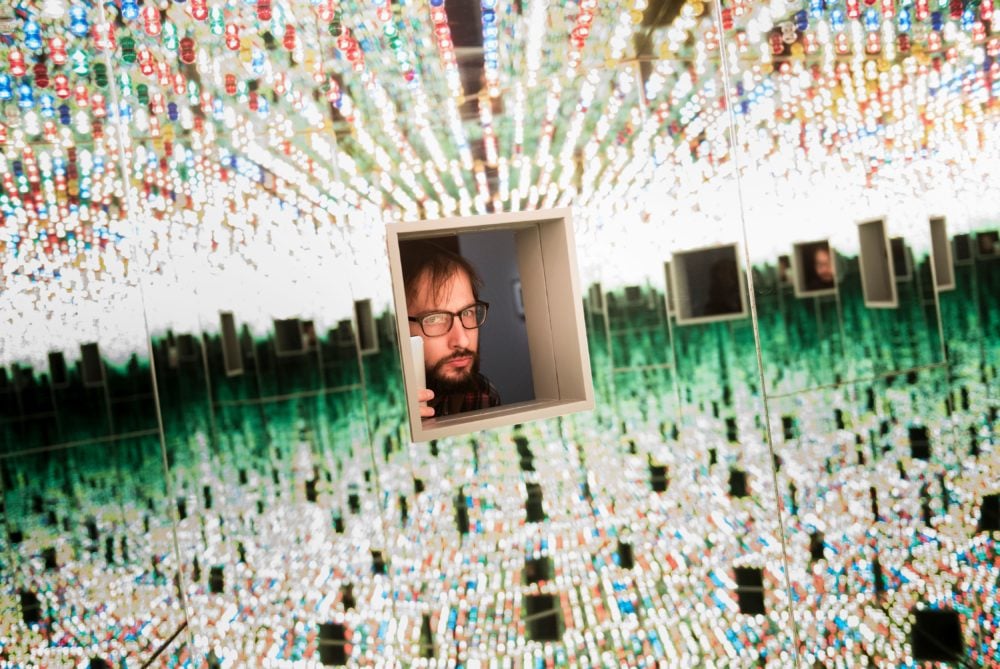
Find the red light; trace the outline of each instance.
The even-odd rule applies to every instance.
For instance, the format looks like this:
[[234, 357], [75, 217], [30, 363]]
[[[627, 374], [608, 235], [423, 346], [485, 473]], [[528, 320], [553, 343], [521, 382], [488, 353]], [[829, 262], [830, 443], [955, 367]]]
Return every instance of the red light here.
[[69, 81], [65, 74], [60, 73], [55, 76], [54, 81], [55, 92], [58, 97], [62, 99], [67, 99], [70, 95]]
[[99, 93], [95, 93], [91, 99], [91, 104], [93, 111], [93, 115], [98, 118], [102, 118], [106, 115], [105, 106], [105, 99], [103, 95]]
[[54, 64], [58, 65], [62, 65], [66, 63], [68, 59], [65, 40], [58, 36], [50, 39], [50, 56]]
[[843, 33], [838, 33], [835, 39], [835, 45], [837, 53], [841, 55], [848, 54], [850, 51], [850, 47], [847, 35]]
[[180, 60], [186, 64], [192, 64], [195, 60], [195, 49], [194, 51], [195, 44], [193, 38], [189, 37], [185, 37], [180, 40], [179, 48], [180, 46]]
[[8, 57], [10, 69], [12, 74], [19, 77], [24, 75], [27, 70], [24, 60], [23, 54], [16, 48], [9, 53]]
[[35, 80], [35, 86], [39, 88], [47, 88], [50, 82], [47, 70], [43, 62], [38, 62], [32, 67]]
[[879, 52], [881, 48], [879, 37], [877, 33], [869, 33], [867, 37], [866, 44], [866, 51], [870, 54], [874, 54]]
[[726, 8], [722, 10], [722, 23], [724, 30], [732, 30], [734, 23], [731, 9]]
[[159, 10], [153, 5], [149, 4], [144, 7], [142, 11], [142, 15], [144, 23], [144, 29], [147, 34], [151, 36], [157, 36], [161, 31], [161, 26]]

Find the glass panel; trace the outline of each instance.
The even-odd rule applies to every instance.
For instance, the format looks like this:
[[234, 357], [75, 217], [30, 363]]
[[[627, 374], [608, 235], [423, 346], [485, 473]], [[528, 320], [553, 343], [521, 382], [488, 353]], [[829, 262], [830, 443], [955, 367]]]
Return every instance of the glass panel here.
[[[997, 143], [992, 132], [998, 48], [990, 2], [768, 2], [480, 3], [158, 2], [83, 3], [47, 0], [0, 7], [0, 259], [5, 323], [0, 339], [0, 547], [4, 658], [16, 665], [145, 663], [217, 666], [292, 663], [417, 665], [434, 657], [464, 665], [502, 658], [524, 665], [914, 665], [936, 659], [982, 664], [996, 657], [996, 517], [999, 301]], [[598, 404], [594, 412], [417, 445], [409, 442], [383, 232], [384, 223], [572, 206], [590, 350]], [[935, 287], [930, 220], [948, 222], [955, 285]]]
[[981, 355], [979, 322], [989, 308], [977, 311], [973, 283], [955, 262], [956, 285], [944, 293], [932, 261], [931, 219], [943, 216], [957, 233], [988, 226], [996, 219], [996, 203], [970, 191], [972, 175], [995, 169], [995, 157], [979, 133], [964, 130], [981, 112], [980, 101], [958, 102], [939, 85], [979, 88], [985, 33], [976, 11], [930, 3], [771, 3], [761, 6], [717, 3], [741, 168], [740, 184], [751, 259], [770, 440], [778, 463], [779, 511], [784, 512], [792, 598], [803, 665], [916, 664], [931, 660], [980, 661], [987, 649], [980, 637], [992, 606], [969, 594], [979, 574], [989, 573], [975, 519], [989, 503], [958, 480], [981, 467], [982, 442], [990, 430], [988, 355]]
[[[388, 521], [397, 559], [443, 565], [444, 580], [424, 582], [420, 602], [408, 609], [409, 625], [428, 614], [437, 653], [461, 661], [512, 653], [526, 661], [546, 655], [542, 641], [554, 635], [551, 654], [571, 663], [609, 650], [628, 664], [645, 655], [686, 664], [729, 658], [789, 657], [792, 648], [779, 532], [774, 521], [775, 496], [765, 439], [753, 336], [739, 273], [728, 297], [737, 297], [736, 319], [679, 325], [667, 318], [664, 265], [674, 250], [696, 251], [730, 243], [727, 266], [743, 266], [743, 240], [724, 115], [706, 112], [700, 144], [681, 135], [679, 118], [654, 116], [660, 102], [688, 100], [692, 108], [718, 93], [721, 79], [707, 62], [695, 74], [673, 60], [654, 63], [659, 82], [655, 100], [641, 101], [635, 65], [589, 73], [573, 83], [589, 91], [611, 90], [610, 103], [579, 112], [583, 132], [565, 139], [585, 156], [570, 182], [584, 204], [574, 210], [583, 285], [596, 285], [585, 303], [599, 402], [597, 413], [407, 447], [408, 463], [388, 462], [382, 481], [398, 496], [396, 522]], [[706, 317], [712, 263], [696, 254], [690, 264], [688, 301]], [[573, 119], [577, 88], [539, 93], [536, 105], [555, 99]], [[705, 178], [714, 194], [694, 216], [688, 210]], [[670, 342], [684, 341], [676, 349], [682, 413], [672, 372], [676, 352]], [[606, 174], [588, 161], [586, 155], [607, 155]], [[416, 534], [437, 536], [436, 543], [410, 543]], [[655, 39], [669, 42], [666, 30], [654, 31]], [[654, 159], [678, 170], [653, 169]], [[684, 606], [683, 625], [677, 625], [677, 608]], [[715, 636], [715, 629], [729, 629], [728, 639]], [[704, 24], [692, 16], [687, 29]], [[762, 599], [765, 613], [752, 614]], [[620, 631], [633, 623], [636, 635]]]
[[[192, 209], [175, 209], [173, 220], [157, 232], [158, 246], [171, 258], [183, 258], [191, 244], [226, 248], [193, 267], [174, 262], [156, 277], [147, 316], [153, 336], [174, 489], [180, 549], [185, 558], [186, 597], [192, 609], [193, 653], [204, 658], [238, 657], [252, 663], [271, 653], [285, 661], [303, 661], [320, 652], [320, 626], [340, 620], [358, 635], [355, 653], [371, 653], [378, 643], [366, 637], [372, 627], [361, 603], [371, 599], [373, 554], [385, 551], [381, 535], [378, 476], [370, 446], [350, 281], [353, 269], [343, 254], [344, 237], [336, 216], [299, 194], [294, 184], [279, 181], [270, 189], [261, 181], [273, 168], [227, 153], [222, 160], [232, 175], [193, 197]], [[319, 577], [332, 594], [320, 604], [303, 584]]]
[[[16, 91], [4, 99], [0, 167], [3, 179], [2, 297], [5, 323], [0, 336], [0, 479], [4, 520], [2, 588], [6, 612], [2, 633], [5, 659], [13, 664], [38, 666], [92, 660], [113, 665], [144, 662], [187, 621], [176, 585], [175, 545], [167, 504], [167, 484], [143, 312], [143, 287], [135, 258], [140, 243], [121, 178], [117, 136], [107, 118], [110, 78], [107, 61], [77, 38], [102, 25], [102, 8], [73, 5], [73, 41], [59, 41], [67, 26], [64, 5], [48, 8], [57, 15], [41, 17], [32, 10], [17, 18], [19, 41], [5, 51], [12, 69], [3, 71], [0, 87]], [[5, 41], [10, 46], [9, 16], [3, 15]]]

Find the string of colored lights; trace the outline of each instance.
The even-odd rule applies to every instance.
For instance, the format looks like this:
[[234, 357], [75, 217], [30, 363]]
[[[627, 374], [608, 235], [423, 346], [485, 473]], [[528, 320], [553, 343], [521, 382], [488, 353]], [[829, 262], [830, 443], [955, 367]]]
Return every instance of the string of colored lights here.
[[[608, 202], [650, 191], [657, 184], [696, 184], [724, 172], [731, 151], [745, 151], [751, 163], [773, 162], [775, 178], [814, 180], [832, 160], [864, 167], [864, 186], [875, 187], [887, 170], [945, 153], [962, 160], [980, 160], [997, 136], [994, 117], [1000, 85], [1000, 38], [996, 34], [992, 0], [969, 3], [934, 0], [818, 2], [732, 2], [717, 27], [700, 2], [685, 3], [671, 26], [645, 25], [646, 0], [619, 8], [588, 2], [559, 5], [536, 0], [521, 9], [481, 2], [485, 94], [474, 117], [463, 119], [460, 68], [443, 3], [276, 2], [261, 0], [227, 3], [208, 0], [141, 6], [129, 0], [108, 7], [112, 19], [104, 23], [89, 2], [20, 1], [0, 15], [0, 163], [4, 291], [73, 276], [95, 276], [128, 265], [121, 226], [123, 191], [106, 165], [119, 146], [109, 124], [128, 123], [126, 155], [145, 207], [176, 226], [196, 224], [182, 212], [199, 209], [212, 179], [225, 179], [230, 169], [214, 170], [192, 158], [219, 143], [229, 146], [212, 160], [248, 160], [258, 166], [260, 181], [282, 174], [273, 198], [303, 200], [344, 222], [348, 212], [363, 206], [363, 223], [561, 204], [582, 206], [581, 220], [603, 217]], [[722, 47], [733, 57], [738, 147], [728, 147], [723, 135], [717, 58]], [[638, 56], [632, 42], [640, 30], [649, 32], [652, 56]], [[778, 166], [790, 156], [803, 168], [798, 176]], [[650, 66], [641, 82], [636, 57]], [[111, 104], [109, 89], [116, 86], [120, 105]], [[104, 52], [112, 55], [112, 71], [102, 62]], [[543, 31], [546, 21], [566, 32]]]

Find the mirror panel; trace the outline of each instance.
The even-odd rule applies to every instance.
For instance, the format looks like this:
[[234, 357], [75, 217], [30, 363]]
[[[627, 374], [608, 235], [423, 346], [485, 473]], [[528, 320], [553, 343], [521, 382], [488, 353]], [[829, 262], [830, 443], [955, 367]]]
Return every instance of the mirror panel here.
[[[933, 264], [932, 218], [945, 215], [955, 235], [996, 219], [996, 206], [973, 193], [970, 177], [994, 161], [986, 142], [959, 129], [981, 113], [980, 101], [957, 106], [953, 113], [926, 117], [927, 92], [943, 70], [971, 83], [981, 52], [956, 46], [973, 26], [947, 10], [932, 17], [919, 7], [883, 3], [879, 6], [769, 3], [767, 8], [717, 7], [722, 29], [720, 57], [726, 62], [740, 165], [740, 189], [753, 272], [761, 368], [778, 490], [801, 664], [879, 664], [984, 657], [978, 622], [989, 607], [963, 591], [987, 565], [978, 557], [952, 573], [940, 566], [980, 550], [985, 535], [976, 530], [982, 495], [955, 492], [958, 478], [983, 468], [981, 423], [991, 416], [975, 405], [970, 380], [957, 381], [956, 365], [980, 334], [975, 327], [959, 332], [947, 323], [979, 303], [971, 293], [962, 294], [959, 262], [954, 260], [956, 289], [942, 293]], [[986, 395], [989, 365], [981, 355], [963, 363]], [[962, 257], [973, 263], [974, 234]], [[954, 170], [955, 161], [969, 167], [970, 175]]]
[[[990, 3], [659, 2], [502, 3], [162, 2], [46, 2], [0, 6], [0, 302], [0, 507], [4, 654], [12, 664], [255, 666], [271, 664], [454, 664], [752, 666], [987, 664], [996, 654], [998, 367], [1000, 319], [994, 84], [998, 43]], [[593, 411], [412, 444], [384, 233], [386, 223], [570, 208], [595, 396]], [[517, 313], [516, 291], [503, 278], [499, 296]]]
[[[4, 326], [0, 335], [0, 379], [3, 413], [0, 442], [3, 517], [3, 578], [5, 655], [16, 664], [49, 664], [68, 661], [115, 664], [147, 661], [167, 643], [180, 657], [186, 653], [187, 612], [177, 588], [178, 565], [168, 498], [169, 490], [147, 332], [143, 317], [145, 269], [133, 261], [138, 255], [137, 212], [121, 170], [120, 135], [107, 117], [107, 89], [115, 71], [104, 56], [73, 46], [71, 67], [66, 42], [50, 41], [63, 29], [32, 11], [25, 12], [17, 43], [11, 46], [10, 8], [4, 8], [4, 34], [11, 70], [3, 72], [4, 95], [0, 170], [3, 174], [3, 278]], [[103, 7], [74, 5], [74, 27], [102, 25]], [[79, 644], [79, 637], [107, 639], [98, 649]], [[47, 47], [40, 53], [43, 29]]]
[[[590, 316], [612, 366], [614, 415], [598, 443], [619, 442], [622, 473], [645, 480], [653, 494], [635, 491], [631, 495], [594, 472], [590, 475], [616, 500], [616, 515], [637, 516], [620, 542], [645, 559], [650, 570], [636, 568], [630, 581], [644, 602], [673, 602], [667, 609], [689, 605], [702, 614], [681, 615], [684, 624], [672, 628], [666, 654], [681, 663], [726, 656], [748, 662], [764, 656], [789, 657], [794, 648], [772, 479], [772, 466], [763, 429], [763, 403], [748, 297], [744, 238], [727, 113], [718, 96], [724, 80], [715, 60], [702, 61], [686, 71], [671, 59], [652, 60], [645, 91], [654, 91], [656, 78], [665, 86], [660, 94], [677, 104], [661, 121], [666, 130], [655, 137], [651, 150], [657, 168], [641, 174], [629, 197], [601, 201], [581, 252], [597, 271], [607, 315], [604, 333], [594, 293], [588, 296]], [[718, 638], [699, 646], [697, 640], [712, 629], [727, 629], [760, 640], [744, 646]], [[698, 106], [706, 98], [720, 103], [717, 109]], [[611, 554], [619, 565], [629, 549]], [[666, 49], [669, 35], [653, 31]], [[685, 129], [686, 112], [699, 119]], [[662, 535], [663, 527], [677, 528], [670, 538]], [[661, 569], [669, 578], [649, 577]]]

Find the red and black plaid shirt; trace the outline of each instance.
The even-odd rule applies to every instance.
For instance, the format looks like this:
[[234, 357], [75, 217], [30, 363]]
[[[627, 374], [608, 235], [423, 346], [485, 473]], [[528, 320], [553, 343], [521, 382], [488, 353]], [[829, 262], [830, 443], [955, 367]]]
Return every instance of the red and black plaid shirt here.
[[[428, 404], [434, 408], [436, 417], [443, 416], [501, 405], [501, 399], [498, 391], [484, 375], [478, 374], [478, 388], [462, 393], [438, 395]], [[460, 403], [456, 398], [461, 397]], [[454, 410], [452, 406], [458, 406]]]

